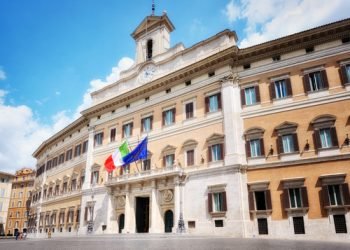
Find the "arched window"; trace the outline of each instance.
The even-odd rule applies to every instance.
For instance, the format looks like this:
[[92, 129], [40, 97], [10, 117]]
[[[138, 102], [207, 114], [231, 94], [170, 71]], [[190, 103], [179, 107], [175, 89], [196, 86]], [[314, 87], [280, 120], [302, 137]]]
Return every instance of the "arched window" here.
[[152, 59], [153, 47], [153, 39], [152, 41], [151, 39], [147, 41], [147, 60], [148, 60]]

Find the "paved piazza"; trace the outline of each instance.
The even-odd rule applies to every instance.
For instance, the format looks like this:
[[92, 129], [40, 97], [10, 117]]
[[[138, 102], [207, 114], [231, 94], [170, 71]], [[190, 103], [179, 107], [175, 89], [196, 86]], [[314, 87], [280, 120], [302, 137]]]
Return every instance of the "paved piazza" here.
[[0, 240], [0, 249], [5, 250], [9, 249], [14, 250], [70, 250], [76, 250], [80, 249], [87, 250], [93, 249], [108, 250], [108, 249], [129, 250], [135, 249], [140, 250], [153, 249], [151, 250], [180, 249], [198, 249], [203, 250], [208, 249], [236, 249], [259, 250], [275, 249], [292, 250], [306, 249], [309, 250], [324, 250], [329, 249], [346, 250], [350, 249], [350, 243], [311, 241], [274, 240], [268, 239], [243, 239], [220, 237], [180, 236], [156, 235], [143, 235], [111, 236], [104, 236], [80, 237], [42, 239], [12, 240]]

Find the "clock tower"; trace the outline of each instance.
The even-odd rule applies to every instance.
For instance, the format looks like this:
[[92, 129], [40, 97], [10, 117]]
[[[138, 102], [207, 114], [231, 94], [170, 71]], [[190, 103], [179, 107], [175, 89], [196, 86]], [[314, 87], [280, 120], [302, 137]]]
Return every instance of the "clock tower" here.
[[154, 16], [156, 15], [147, 16], [141, 23], [134, 31], [131, 35], [134, 39], [136, 43], [136, 56], [135, 60], [136, 64], [137, 64], [152, 60], [154, 57], [167, 51], [170, 47], [170, 34], [175, 28], [165, 12], [162, 16]]

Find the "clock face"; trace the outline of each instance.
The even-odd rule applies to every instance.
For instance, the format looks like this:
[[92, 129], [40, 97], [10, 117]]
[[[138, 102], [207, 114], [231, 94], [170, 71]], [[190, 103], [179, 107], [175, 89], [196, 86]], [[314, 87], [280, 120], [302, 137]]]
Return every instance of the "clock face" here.
[[156, 72], [156, 68], [155, 65], [149, 64], [151, 65], [147, 65], [142, 71], [141, 78], [144, 82], [150, 81], [152, 79]]

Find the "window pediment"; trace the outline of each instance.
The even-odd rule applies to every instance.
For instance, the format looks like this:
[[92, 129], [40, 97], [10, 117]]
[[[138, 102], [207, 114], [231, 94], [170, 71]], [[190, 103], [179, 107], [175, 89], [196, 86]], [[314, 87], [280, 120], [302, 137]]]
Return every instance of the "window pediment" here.
[[330, 127], [332, 127], [334, 125], [336, 118], [335, 116], [331, 115], [323, 115], [315, 118], [311, 121], [311, 125], [315, 128]]
[[288, 134], [293, 133], [295, 132], [298, 126], [298, 124], [297, 123], [289, 122], [283, 122], [283, 123], [279, 125], [276, 128], [275, 126], [275, 131], [276, 131], [278, 135]]
[[303, 187], [304, 186], [305, 178], [303, 177], [297, 177], [293, 178], [283, 179], [281, 181], [282, 184], [284, 189], [295, 188]]
[[198, 142], [196, 140], [190, 139], [188, 140], [187, 140], [183, 143], [182, 148], [186, 149], [195, 148], [198, 144]]
[[206, 139], [206, 143], [207, 142], [209, 146], [211, 145], [223, 143], [224, 141], [224, 135], [216, 133], [213, 133], [211, 136]]
[[246, 130], [246, 132], [244, 134], [245, 138], [249, 140], [252, 139], [257, 139], [262, 138], [265, 131], [265, 130], [259, 127], [253, 127], [253, 128]]
[[168, 145], [164, 147], [162, 151], [162, 154], [170, 154], [175, 152], [176, 151], [176, 147], [175, 147], [171, 145]]
[[94, 163], [91, 167], [91, 171], [94, 172], [95, 171], [99, 171], [101, 167], [101, 165]]
[[346, 174], [344, 173], [337, 173], [339, 174], [322, 175], [319, 178], [323, 186], [325, 185], [340, 184], [341, 184], [345, 182]]
[[267, 181], [261, 181], [257, 182], [252, 182], [247, 184], [249, 188], [249, 191], [261, 191], [268, 190], [269, 184], [271, 182]]

